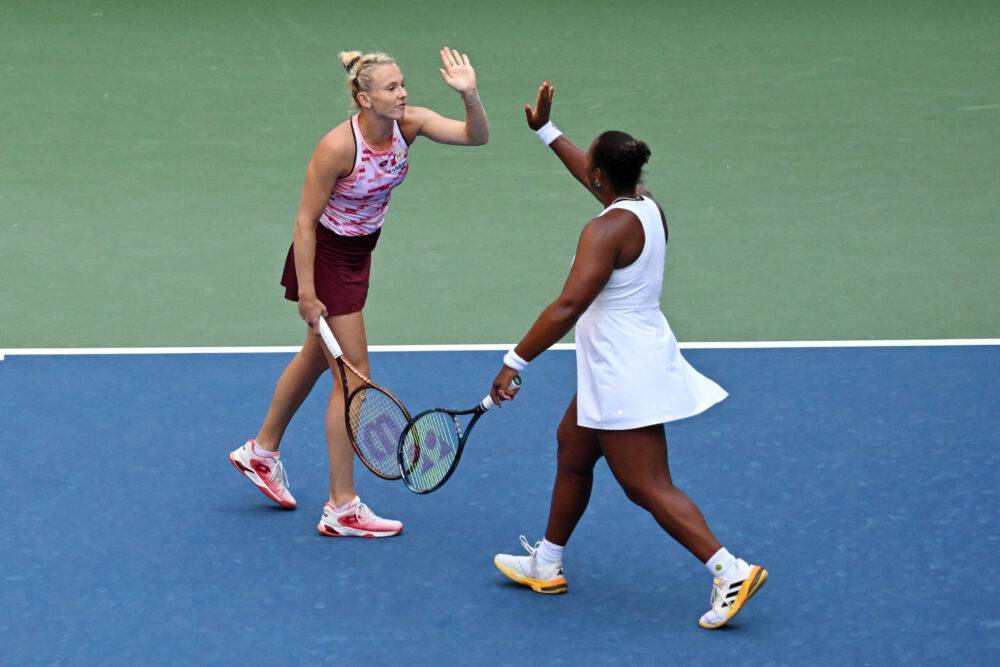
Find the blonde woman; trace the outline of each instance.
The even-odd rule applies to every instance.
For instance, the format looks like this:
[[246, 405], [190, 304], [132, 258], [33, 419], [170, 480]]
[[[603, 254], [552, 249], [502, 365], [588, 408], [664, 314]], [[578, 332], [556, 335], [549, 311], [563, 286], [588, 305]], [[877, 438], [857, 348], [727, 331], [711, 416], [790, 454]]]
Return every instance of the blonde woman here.
[[[281, 282], [287, 299], [298, 302], [299, 314], [308, 326], [304, 345], [279, 378], [269, 409], [258, 435], [230, 454], [231, 462], [270, 498], [287, 509], [296, 507], [278, 451], [282, 437], [290, 420], [331, 362], [318, 335], [318, 319], [325, 318], [338, 340], [346, 357], [365, 374], [370, 373], [363, 313], [368, 291], [371, 256], [380, 235], [392, 189], [401, 184], [408, 171], [408, 148], [420, 135], [438, 143], [470, 146], [487, 144], [489, 136], [488, 120], [477, 90], [476, 74], [467, 56], [447, 47], [440, 50], [442, 79], [461, 96], [465, 110], [465, 120], [447, 119], [429, 109], [409, 105], [405, 79], [394, 59], [383, 53], [341, 52], [338, 58], [347, 72], [348, 90], [357, 113], [331, 130], [319, 143], [308, 166], [293, 235]], [[353, 481], [353, 454], [344, 423], [343, 393], [337, 373], [333, 373], [334, 383], [326, 415], [326, 438], [329, 458], [330, 492], [318, 529], [323, 535], [377, 537], [399, 535], [403, 523], [377, 516], [358, 498]]]

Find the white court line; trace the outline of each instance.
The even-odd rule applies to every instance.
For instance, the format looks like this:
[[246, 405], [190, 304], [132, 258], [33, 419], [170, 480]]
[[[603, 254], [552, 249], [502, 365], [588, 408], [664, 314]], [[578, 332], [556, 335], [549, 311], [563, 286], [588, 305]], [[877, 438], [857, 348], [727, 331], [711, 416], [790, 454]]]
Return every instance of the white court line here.
[[[992, 339], [876, 340], [818, 341], [694, 342], [680, 343], [681, 349], [770, 349], [825, 348], [900, 347], [982, 346], [1000, 346], [1000, 338]], [[248, 346], [244, 347], [146, 347], [124, 348], [24, 348], [0, 349], [0, 362], [7, 356], [113, 355], [192, 354], [245, 354], [294, 353], [300, 350], [299, 346]], [[515, 344], [424, 345], [377, 345], [368, 347], [371, 352], [425, 352], [448, 351], [507, 351]], [[575, 343], [555, 344], [550, 349], [575, 350]]]
[[783, 341], [761, 342], [713, 342], [701, 343], [695, 342], [679, 344], [682, 349], [774, 349], [797, 348], [849, 348], [872, 347], [936, 347], [959, 346], [995, 346], [1000, 345], [1000, 338], [996, 339], [937, 339], [915, 340], [854, 340], [832, 341]]

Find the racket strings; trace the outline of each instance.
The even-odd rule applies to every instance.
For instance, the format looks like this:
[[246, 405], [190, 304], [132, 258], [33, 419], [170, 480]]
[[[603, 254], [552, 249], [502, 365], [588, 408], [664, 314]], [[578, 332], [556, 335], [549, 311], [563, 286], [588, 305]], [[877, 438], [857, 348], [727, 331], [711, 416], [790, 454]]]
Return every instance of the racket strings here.
[[349, 425], [352, 437], [362, 458], [376, 473], [388, 478], [399, 479], [399, 468], [397, 456], [397, 448], [400, 437], [409, 420], [408, 414], [388, 394], [376, 388], [366, 387], [358, 390], [351, 396], [349, 407]]
[[403, 439], [401, 453], [401, 463], [404, 473], [412, 488], [425, 491], [437, 487], [448, 474], [458, 453], [461, 436], [461, 429], [456, 418], [448, 413], [434, 411], [418, 417], [406, 431]]

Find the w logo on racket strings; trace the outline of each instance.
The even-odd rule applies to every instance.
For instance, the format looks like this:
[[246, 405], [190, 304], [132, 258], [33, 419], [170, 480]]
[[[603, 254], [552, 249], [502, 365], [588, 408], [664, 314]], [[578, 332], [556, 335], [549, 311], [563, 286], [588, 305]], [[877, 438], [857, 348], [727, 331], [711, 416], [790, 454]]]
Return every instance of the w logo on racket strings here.
[[372, 421], [363, 426], [363, 436], [368, 443], [376, 443], [384, 456], [391, 457], [395, 460], [395, 455], [400, 427], [392, 418], [384, 415], [380, 415]]

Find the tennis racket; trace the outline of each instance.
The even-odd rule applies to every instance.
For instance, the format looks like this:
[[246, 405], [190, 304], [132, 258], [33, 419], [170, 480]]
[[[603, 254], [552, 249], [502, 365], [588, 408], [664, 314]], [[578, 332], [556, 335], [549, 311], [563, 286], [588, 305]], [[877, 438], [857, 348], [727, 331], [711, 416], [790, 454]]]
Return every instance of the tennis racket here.
[[[345, 405], [345, 419], [350, 442], [361, 460], [373, 473], [382, 478], [392, 480], [401, 478], [397, 454], [398, 440], [411, 417], [400, 401], [388, 391], [374, 383], [347, 360], [325, 319], [321, 317], [319, 321], [320, 335], [338, 365], [344, 393]], [[349, 389], [347, 370], [354, 376], [354, 389]]]
[[[465, 410], [433, 409], [420, 413], [406, 425], [399, 440], [397, 452], [399, 469], [406, 487], [418, 494], [430, 493], [443, 485], [454, 472], [473, 427], [482, 415], [497, 404], [488, 394], [477, 406]], [[471, 414], [472, 418], [463, 431], [457, 417]], [[508, 389], [513, 390], [521, 385], [521, 377], [515, 376]]]

